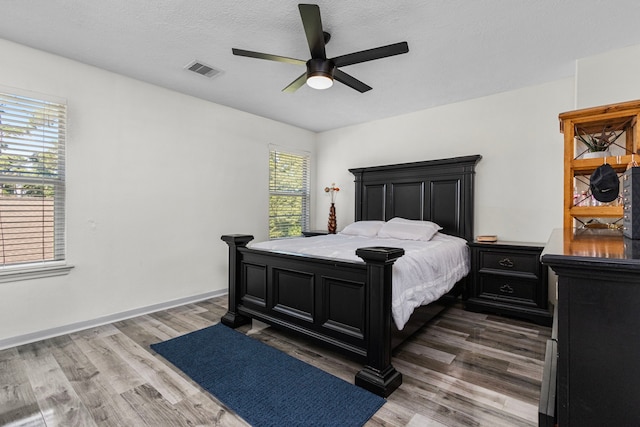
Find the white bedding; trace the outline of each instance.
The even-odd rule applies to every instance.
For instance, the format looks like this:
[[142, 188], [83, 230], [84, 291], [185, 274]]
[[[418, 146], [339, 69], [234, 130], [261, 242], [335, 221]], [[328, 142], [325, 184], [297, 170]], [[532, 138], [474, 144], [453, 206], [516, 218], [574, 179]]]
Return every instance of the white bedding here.
[[374, 246], [399, 247], [405, 249], [405, 254], [397, 260], [393, 267], [392, 314], [395, 323], [399, 330], [403, 328], [415, 308], [435, 301], [451, 289], [453, 285], [469, 273], [469, 252], [464, 239], [440, 233], [436, 233], [430, 241], [403, 240], [388, 238], [375, 238], [339, 234], [322, 236], [275, 240], [250, 244], [251, 248], [342, 259], [350, 261], [363, 262], [354, 252], [358, 248]]

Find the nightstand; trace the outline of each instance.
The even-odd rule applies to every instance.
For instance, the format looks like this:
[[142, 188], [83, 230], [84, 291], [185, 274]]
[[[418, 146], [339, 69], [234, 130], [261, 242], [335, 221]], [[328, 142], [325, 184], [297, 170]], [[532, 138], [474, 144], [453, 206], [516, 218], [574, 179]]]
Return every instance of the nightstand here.
[[550, 327], [553, 317], [549, 310], [548, 297], [547, 268], [542, 266], [540, 258], [544, 245], [535, 243], [498, 241], [493, 243], [473, 242], [468, 244], [471, 251], [471, 269], [469, 282], [468, 298], [465, 304], [467, 310], [488, 312], [524, 318]]
[[316, 236], [327, 235], [329, 231], [325, 230], [310, 230], [308, 231], [303, 231], [302, 233], [304, 237], [311, 237]]

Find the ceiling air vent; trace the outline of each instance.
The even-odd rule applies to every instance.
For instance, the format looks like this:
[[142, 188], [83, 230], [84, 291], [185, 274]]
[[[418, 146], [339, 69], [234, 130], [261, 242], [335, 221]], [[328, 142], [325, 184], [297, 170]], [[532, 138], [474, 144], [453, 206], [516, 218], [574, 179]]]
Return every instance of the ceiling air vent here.
[[216, 69], [199, 61], [193, 61], [184, 68], [209, 78], [212, 78], [216, 76], [221, 73], [221, 70]]

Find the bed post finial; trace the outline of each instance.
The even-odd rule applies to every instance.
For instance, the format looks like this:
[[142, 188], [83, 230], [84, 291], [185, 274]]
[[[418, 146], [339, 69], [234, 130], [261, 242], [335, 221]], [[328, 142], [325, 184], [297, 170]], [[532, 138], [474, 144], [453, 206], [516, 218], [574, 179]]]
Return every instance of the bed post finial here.
[[228, 311], [221, 319], [221, 323], [232, 328], [236, 328], [242, 325], [249, 323], [250, 319], [238, 313], [237, 308], [240, 302], [239, 297], [241, 294], [241, 263], [242, 259], [238, 249], [246, 246], [254, 237], [250, 235], [232, 234], [234, 235], [224, 235], [220, 238], [227, 243], [229, 247], [228, 298]]
[[367, 349], [367, 359], [365, 367], [355, 375], [355, 384], [376, 394], [385, 397], [389, 396], [402, 382], [402, 375], [391, 365], [391, 312], [392, 290], [392, 267], [396, 260], [404, 254], [404, 250], [400, 248], [381, 247], [358, 248], [355, 253], [367, 263], [367, 296], [369, 309], [366, 315], [365, 325]]

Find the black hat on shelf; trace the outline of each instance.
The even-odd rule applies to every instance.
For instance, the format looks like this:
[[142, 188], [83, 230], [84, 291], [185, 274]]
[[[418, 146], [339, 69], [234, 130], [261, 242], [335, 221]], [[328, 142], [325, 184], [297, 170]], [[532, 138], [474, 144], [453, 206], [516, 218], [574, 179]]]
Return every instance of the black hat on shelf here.
[[619, 194], [619, 179], [617, 174], [613, 168], [608, 164], [603, 164], [593, 172], [590, 178], [590, 189], [593, 196], [598, 201], [607, 203], [615, 200]]

